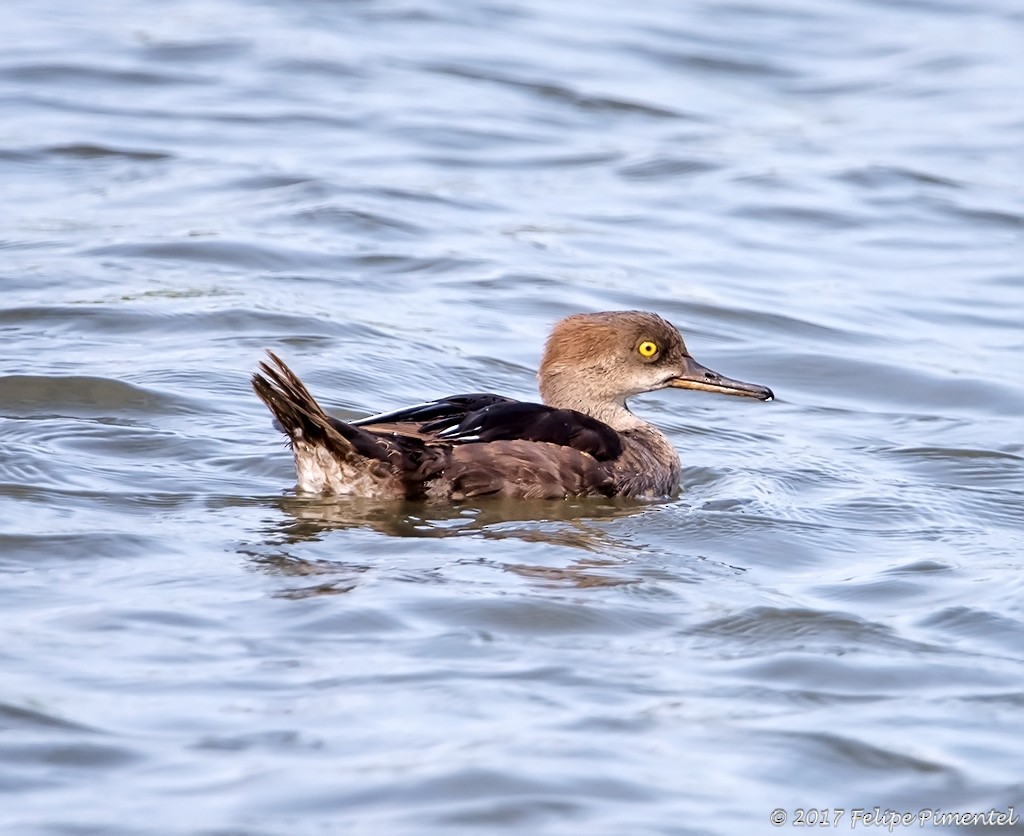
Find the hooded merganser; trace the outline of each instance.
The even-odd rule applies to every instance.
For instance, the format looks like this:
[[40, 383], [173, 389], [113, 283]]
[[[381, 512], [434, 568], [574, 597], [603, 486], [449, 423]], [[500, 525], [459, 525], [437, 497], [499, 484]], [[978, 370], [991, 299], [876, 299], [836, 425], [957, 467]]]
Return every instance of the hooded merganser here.
[[578, 496], [660, 497], [677, 491], [681, 460], [665, 434], [630, 411], [625, 401], [636, 394], [667, 388], [694, 389], [773, 400], [771, 389], [721, 376], [693, 360], [676, 328], [652, 312], [626, 311], [571, 315], [557, 323], [548, 339], [538, 376], [543, 404], [523, 402], [493, 394], [456, 395], [346, 423], [327, 415], [293, 372], [272, 352], [251, 380], [258, 396], [267, 405], [291, 442], [300, 492], [388, 499], [463, 499], [486, 496], [551, 499]]

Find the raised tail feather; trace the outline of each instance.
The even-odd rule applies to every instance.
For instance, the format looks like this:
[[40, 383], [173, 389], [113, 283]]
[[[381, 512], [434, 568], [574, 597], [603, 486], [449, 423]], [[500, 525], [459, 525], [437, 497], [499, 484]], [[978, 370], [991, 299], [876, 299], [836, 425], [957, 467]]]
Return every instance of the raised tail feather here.
[[352, 450], [352, 446], [332, 424], [330, 418], [301, 381], [277, 355], [267, 351], [272, 364], [265, 361], [260, 363], [259, 371], [252, 375], [252, 385], [258, 397], [267, 405], [292, 443], [303, 441], [324, 446], [343, 456]]
[[406, 494], [393, 466], [394, 452], [386, 442], [365, 431], [328, 416], [301, 381], [278, 356], [268, 350], [269, 362], [263, 361], [251, 381], [258, 397], [266, 404], [289, 439], [294, 453], [298, 488], [308, 492], [372, 496], [393, 496]]

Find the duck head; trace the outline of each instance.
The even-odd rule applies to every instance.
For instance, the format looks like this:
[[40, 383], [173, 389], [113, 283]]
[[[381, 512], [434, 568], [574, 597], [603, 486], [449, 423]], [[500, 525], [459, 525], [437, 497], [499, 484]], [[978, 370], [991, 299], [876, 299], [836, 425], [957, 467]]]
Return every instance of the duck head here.
[[671, 323], [652, 313], [637, 310], [571, 315], [556, 324], [547, 342], [539, 373], [539, 387], [545, 403], [558, 407], [575, 409], [605, 420], [612, 407], [624, 409], [626, 399], [637, 394], [669, 388], [693, 389], [754, 398], [765, 401], [774, 399], [773, 391], [766, 387], [730, 378], [706, 368], [691, 356], [679, 331]]

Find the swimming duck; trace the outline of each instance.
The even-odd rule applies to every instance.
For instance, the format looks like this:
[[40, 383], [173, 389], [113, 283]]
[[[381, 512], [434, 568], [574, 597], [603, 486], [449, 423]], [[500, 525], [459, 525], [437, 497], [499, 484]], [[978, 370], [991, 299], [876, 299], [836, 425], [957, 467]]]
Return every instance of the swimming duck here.
[[678, 330], [658, 315], [638, 310], [570, 315], [556, 324], [547, 342], [538, 376], [543, 404], [523, 402], [495, 394], [460, 394], [346, 423], [327, 415], [297, 376], [272, 351], [251, 380], [257, 395], [271, 409], [293, 450], [300, 492], [396, 499], [464, 499], [487, 496], [547, 499], [581, 496], [658, 497], [677, 491], [681, 464], [675, 448], [662, 432], [630, 411], [625, 401], [634, 395], [666, 388], [694, 389], [773, 400], [771, 389], [723, 377], [699, 364], [690, 355]]

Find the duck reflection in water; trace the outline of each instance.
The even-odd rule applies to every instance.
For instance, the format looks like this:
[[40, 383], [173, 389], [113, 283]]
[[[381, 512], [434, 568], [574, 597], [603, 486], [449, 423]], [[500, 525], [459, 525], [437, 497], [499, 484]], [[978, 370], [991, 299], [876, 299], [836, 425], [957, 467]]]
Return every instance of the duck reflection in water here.
[[[484, 564], [540, 582], [579, 587], [614, 586], [641, 582], [632, 569], [637, 547], [612, 533], [603, 522], [644, 514], [668, 504], [664, 501], [613, 499], [546, 500], [493, 500], [449, 506], [426, 502], [398, 502], [343, 497], [281, 497], [277, 501], [286, 519], [263, 532], [271, 549], [246, 550], [246, 555], [267, 571], [313, 582], [281, 591], [283, 598], [351, 592], [365, 573], [380, 571], [380, 566], [336, 558], [314, 559], [299, 556], [303, 546], [323, 540], [333, 530], [361, 529], [392, 537], [415, 538], [470, 538], [481, 541], [480, 556], [456, 558], [455, 562]], [[553, 566], [509, 563], [486, 556], [486, 542], [506, 540], [540, 543], [584, 552], [579, 558]], [[438, 570], [424, 567], [416, 575], [423, 582], [437, 581]]]

